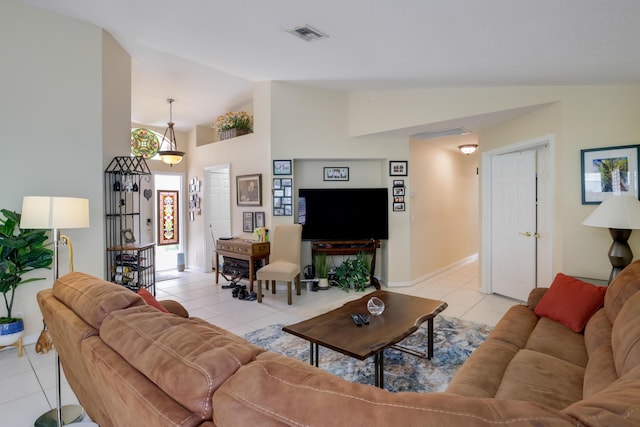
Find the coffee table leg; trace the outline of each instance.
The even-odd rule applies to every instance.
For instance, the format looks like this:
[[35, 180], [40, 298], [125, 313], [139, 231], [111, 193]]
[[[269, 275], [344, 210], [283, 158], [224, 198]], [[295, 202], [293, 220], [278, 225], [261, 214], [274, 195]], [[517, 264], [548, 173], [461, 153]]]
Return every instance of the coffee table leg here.
[[384, 389], [384, 349], [382, 349], [379, 352], [375, 353], [374, 358], [375, 383], [375, 386]]
[[318, 367], [319, 357], [319, 347], [316, 343], [310, 342], [310, 364], [313, 366]]
[[434, 339], [433, 334], [434, 321], [432, 317], [431, 319], [428, 319], [428, 359], [430, 360], [433, 356], [433, 343]]

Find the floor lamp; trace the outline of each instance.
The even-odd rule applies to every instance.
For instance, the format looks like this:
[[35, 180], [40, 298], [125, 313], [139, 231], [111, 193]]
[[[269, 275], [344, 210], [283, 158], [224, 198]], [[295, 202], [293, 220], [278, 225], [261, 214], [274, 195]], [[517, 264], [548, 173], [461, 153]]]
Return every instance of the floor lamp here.
[[609, 284], [633, 259], [633, 254], [627, 241], [630, 236], [633, 229], [640, 229], [640, 202], [634, 195], [622, 195], [614, 193], [607, 198], [581, 223], [588, 226], [608, 228], [613, 241], [609, 250], [608, 255], [612, 268], [609, 279]]
[[[77, 228], [89, 228], [89, 212], [88, 199], [61, 197], [24, 197], [21, 216], [20, 228], [33, 229], [51, 229], [53, 244], [53, 272], [54, 282], [59, 276], [59, 267], [58, 256], [59, 246], [64, 242], [71, 242], [68, 237], [60, 234], [60, 229]], [[83, 409], [78, 405], [61, 405], [61, 372], [59, 355], [56, 350], [56, 408], [47, 412], [39, 417], [35, 423], [35, 427], [54, 425], [61, 426], [80, 420], [83, 415]], [[69, 243], [69, 260], [73, 259], [72, 247]]]

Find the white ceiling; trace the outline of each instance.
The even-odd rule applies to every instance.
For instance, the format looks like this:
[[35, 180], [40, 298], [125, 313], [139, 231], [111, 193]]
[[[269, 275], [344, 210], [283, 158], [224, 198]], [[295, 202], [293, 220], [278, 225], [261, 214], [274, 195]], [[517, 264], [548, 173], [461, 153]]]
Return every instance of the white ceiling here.
[[[132, 56], [132, 121], [147, 125], [165, 126], [168, 119], [167, 98], [174, 98], [173, 117], [179, 130], [212, 123], [216, 116], [250, 102], [254, 81], [292, 81], [341, 90], [372, 90], [455, 87], [528, 85], [640, 83], [640, 0], [290, 0], [21, 0], [27, 3], [104, 27]], [[329, 35], [327, 39], [309, 42], [294, 37], [286, 31], [301, 25], [309, 25]], [[475, 130], [496, 117], [486, 117], [482, 120], [470, 118], [468, 126]]]

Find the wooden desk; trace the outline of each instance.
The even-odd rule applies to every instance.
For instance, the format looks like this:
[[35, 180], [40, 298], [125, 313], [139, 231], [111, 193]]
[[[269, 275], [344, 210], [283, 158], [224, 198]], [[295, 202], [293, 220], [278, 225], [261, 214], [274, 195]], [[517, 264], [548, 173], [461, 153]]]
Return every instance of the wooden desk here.
[[264, 243], [246, 239], [232, 239], [228, 240], [216, 240], [216, 278], [215, 283], [219, 284], [219, 273], [220, 267], [219, 256], [221, 256], [249, 261], [249, 274], [250, 292], [253, 292], [253, 285], [255, 273], [254, 268], [254, 260], [264, 259], [265, 265], [269, 263], [270, 246], [269, 242]]
[[315, 260], [316, 253], [321, 252], [325, 252], [328, 256], [337, 255], [356, 255], [361, 252], [372, 253], [370, 277], [370, 280], [377, 290], [381, 289], [378, 281], [374, 276], [376, 260], [376, 252], [379, 247], [380, 249], [380, 240], [371, 240], [330, 241], [316, 241], [312, 243], [312, 260]]

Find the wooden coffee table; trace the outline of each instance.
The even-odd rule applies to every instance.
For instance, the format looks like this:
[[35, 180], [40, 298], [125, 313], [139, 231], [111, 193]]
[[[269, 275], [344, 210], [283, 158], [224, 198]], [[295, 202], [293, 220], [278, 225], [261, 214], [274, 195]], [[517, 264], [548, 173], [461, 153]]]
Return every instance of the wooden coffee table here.
[[[318, 367], [318, 350], [320, 345], [360, 360], [364, 360], [373, 355], [375, 370], [375, 385], [384, 389], [383, 371], [384, 367], [384, 349], [392, 347], [424, 358], [424, 354], [395, 345], [417, 330], [424, 321], [428, 321], [428, 352], [426, 357], [430, 359], [433, 355], [433, 321], [436, 315], [447, 308], [447, 303], [440, 301], [381, 290], [377, 290], [357, 300], [346, 303], [341, 307], [310, 319], [283, 327], [284, 331], [304, 339], [310, 342], [310, 363]], [[368, 300], [374, 296], [379, 298], [385, 303], [385, 309], [381, 316], [370, 316], [366, 307]], [[358, 327], [353, 322], [350, 314], [364, 314], [369, 316], [371, 324]]]

